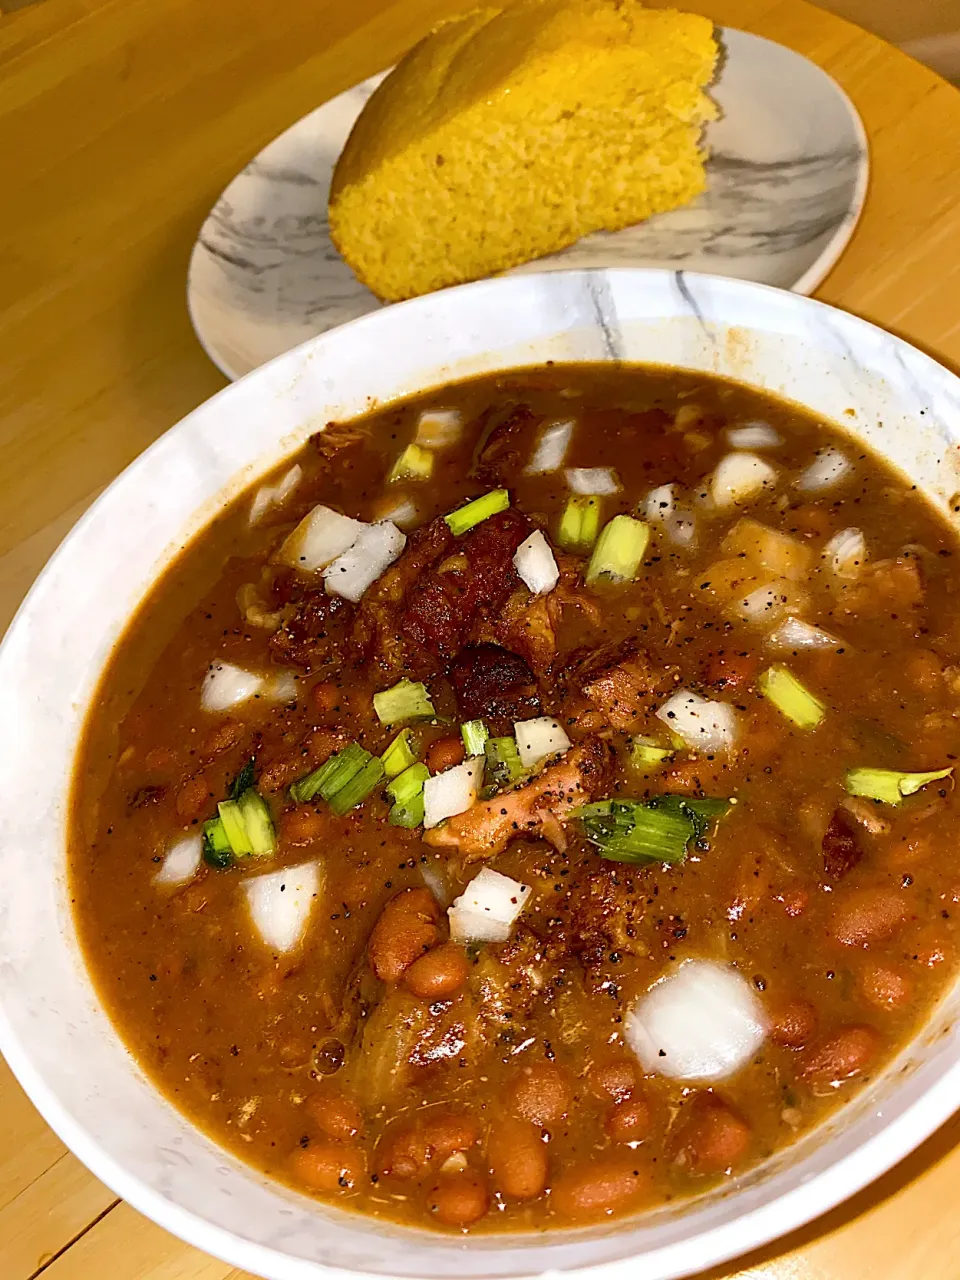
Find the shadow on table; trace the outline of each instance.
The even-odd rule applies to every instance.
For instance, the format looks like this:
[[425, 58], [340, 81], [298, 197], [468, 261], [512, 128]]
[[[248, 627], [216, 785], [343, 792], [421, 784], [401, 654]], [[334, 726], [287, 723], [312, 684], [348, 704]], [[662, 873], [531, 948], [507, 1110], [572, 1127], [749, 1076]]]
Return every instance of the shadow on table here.
[[739, 1257], [728, 1264], [696, 1274], [691, 1280], [719, 1280], [772, 1263], [783, 1256], [808, 1245], [855, 1221], [907, 1187], [951, 1154], [960, 1144], [960, 1111], [930, 1138], [891, 1170], [836, 1208], [766, 1246]]

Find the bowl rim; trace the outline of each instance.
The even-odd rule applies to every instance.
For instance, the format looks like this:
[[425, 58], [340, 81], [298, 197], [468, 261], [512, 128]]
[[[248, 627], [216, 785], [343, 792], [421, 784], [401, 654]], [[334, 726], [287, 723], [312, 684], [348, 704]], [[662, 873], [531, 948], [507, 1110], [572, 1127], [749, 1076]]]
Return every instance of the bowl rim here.
[[[803, 1183], [728, 1222], [695, 1231], [686, 1239], [640, 1253], [568, 1269], [585, 1280], [622, 1280], [625, 1267], [642, 1258], [646, 1280], [667, 1280], [724, 1263], [778, 1239], [839, 1205], [885, 1173], [928, 1138], [960, 1106], [960, 1058], [879, 1131]], [[279, 1249], [247, 1240], [174, 1202], [143, 1178], [125, 1169], [61, 1101], [32, 1061], [0, 998], [0, 1050], [26, 1094], [46, 1122], [92, 1173], [135, 1209], [195, 1247], [241, 1269], [253, 1270], [270, 1280], [384, 1280], [383, 1272], [346, 1269], [292, 1256]], [[556, 280], [558, 275], [582, 277], [673, 277], [682, 293], [701, 281], [721, 290], [775, 297], [791, 307], [832, 316], [835, 323], [881, 334], [960, 387], [957, 375], [897, 335], [821, 301], [770, 286], [730, 278], [656, 268], [623, 268], [547, 273], [476, 282], [445, 291], [444, 295], [472, 296], [482, 291], [532, 287], [539, 279]], [[222, 389], [173, 425], [116, 477], [62, 541], [25, 597], [0, 644], [0, 693], [5, 653], [47, 577], [78, 531], [98, 519], [106, 496], [136, 470], [149, 466], [151, 452], [175, 432], [187, 432], [192, 415], [252, 379], [261, 379], [286, 364], [292, 373], [329, 335], [357, 327], [396, 324], [430, 298], [410, 300], [358, 318], [301, 344]], [[517, 1275], [558, 1275], [562, 1273], [526, 1271]], [[88, 973], [86, 983], [97, 993]], [[149, 580], [152, 587], [163, 571]]]

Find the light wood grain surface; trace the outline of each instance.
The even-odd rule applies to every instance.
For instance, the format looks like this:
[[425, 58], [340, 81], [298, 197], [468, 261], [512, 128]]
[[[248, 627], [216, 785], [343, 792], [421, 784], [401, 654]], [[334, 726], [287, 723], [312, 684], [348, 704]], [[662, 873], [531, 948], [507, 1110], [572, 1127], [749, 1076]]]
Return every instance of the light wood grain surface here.
[[[154, 438], [224, 383], [194, 340], [184, 305], [184, 274], [196, 230], [220, 189], [265, 142], [313, 106], [386, 65], [441, 16], [463, 6], [455, 0], [74, 0], [45, 0], [0, 19], [0, 630], [4, 627], [48, 555], [105, 484]], [[793, 46], [832, 73], [855, 101], [867, 126], [872, 152], [872, 187], [860, 230], [818, 295], [895, 330], [951, 365], [960, 363], [960, 93], [881, 41], [799, 0], [694, 0], [685, 7]], [[239, 1280], [242, 1274], [199, 1253], [144, 1220], [88, 1174], [40, 1119], [0, 1060], [0, 1278], [24, 1280], [44, 1271], [50, 1280]], [[960, 1276], [960, 1222], [954, 1191], [960, 1181], [960, 1122], [954, 1121], [881, 1182], [832, 1214], [759, 1255], [715, 1274], [798, 1280], [951, 1280]]]

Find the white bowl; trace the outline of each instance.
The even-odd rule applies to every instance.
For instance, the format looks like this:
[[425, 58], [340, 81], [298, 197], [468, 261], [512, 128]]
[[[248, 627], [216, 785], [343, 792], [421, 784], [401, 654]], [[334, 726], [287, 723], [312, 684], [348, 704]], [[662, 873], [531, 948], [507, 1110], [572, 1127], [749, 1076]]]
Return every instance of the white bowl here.
[[900, 1059], [830, 1123], [723, 1190], [635, 1221], [570, 1233], [468, 1239], [391, 1227], [312, 1202], [265, 1179], [208, 1140], [155, 1091], [123, 1046], [97, 1000], [79, 952], [64, 876], [68, 785], [81, 726], [104, 664], [132, 612], [184, 543], [231, 497], [297, 447], [323, 423], [455, 378], [516, 366], [553, 361], [646, 361], [726, 375], [802, 403], [844, 426], [903, 469], [945, 511], [960, 488], [960, 380], [898, 338], [809, 299], [734, 280], [659, 271], [533, 274], [475, 284], [387, 309], [307, 342], [223, 391], [164, 436], [117, 480], [67, 539], [29, 595], [0, 650], [0, 780], [0, 1048], [43, 1116], [94, 1173], [142, 1212], [195, 1245], [239, 1267], [279, 1280], [340, 1276], [506, 1277], [576, 1269], [604, 1279], [632, 1275], [640, 1257], [645, 1280], [682, 1276], [758, 1246], [831, 1208], [894, 1164], [950, 1115], [960, 1094], [959, 992], [952, 991], [930, 1025]]

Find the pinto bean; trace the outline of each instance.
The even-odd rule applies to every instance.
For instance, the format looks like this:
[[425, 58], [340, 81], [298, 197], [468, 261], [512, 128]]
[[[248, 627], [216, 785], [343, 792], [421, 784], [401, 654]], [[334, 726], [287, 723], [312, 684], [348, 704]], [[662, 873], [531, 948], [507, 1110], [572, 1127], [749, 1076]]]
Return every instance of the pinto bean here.
[[326, 812], [308, 807], [300, 807], [280, 816], [280, 837], [283, 842], [293, 844], [306, 844], [321, 839], [329, 830], [329, 819]]
[[203, 816], [212, 806], [213, 796], [210, 786], [204, 774], [200, 773], [184, 782], [178, 792], [176, 800], [176, 810], [180, 817], [189, 820]]
[[401, 979], [406, 969], [431, 949], [438, 940], [439, 907], [428, 889], [405, 889], [386, 904], [370, 936], [369, 953], [371, 964], [377, 976], [386, 982], [395, 983]]
[[494, 1122], [488, 1139], [487, 1154], [495, 1189], [505, 1198], [516, 1200], [533, 1199], [542, 1194], [547, 1184], [548, 1168], [548, 1153], [539, 1128], [529, 1123], [506, 1116]]
[[205, 756], [215, 756], [236, 746], [242, 739], [245, 733], [243, 724], [235, 720], [227, 719], [218, 724], [206, 735], [200, 746], [200, 755]]
[[465, 759], [465, 749], [461, 738], [449, 736], [433, 741], [427, 749], [425, 756], [425, 762], [433, 774], [459, 764]]
[[455, 1153], [467, 1151], [477, 1143], [480, 1137], [480, 1127], [472, 1116], [442, 1108], [430, 1108], [409, 1119], [393, 1124], [381, 1138], [377, 1148], [375, 1164], [379, 1175], [405, 1179], [420, 1177], [430, 1168], [438, 1166]]
[[849, 1025], [814, 1043], [805, 1053], [800, 1075], [803, 1079], [813, 1084], [831, 1084], [854, 1077], [866, 1069], [879, 1053], [882, 1043], [879, 1034], [871, 1027], [859, 1025]]
[[309, 695], [311, 707], [320, 717], [325, 718], [338, 711], [346, 699], [342, 688], [332, 681], [324, 681], [312, 687]]
[[854, 891], [845, 897], [834, 910], [831, 922], [831, 929], [834, 936], [842, 945], [864, 947], [891, 937], [909, 919], [910, 909], [907, 901], [901, 893], [883, 888], [867, 888]]
[[586, 1078], [588, 1086], [595, 1095], [602, 1099], [618, 1100], [625, 1097], [635, 1088], [638, 1078], [636, 1067], [633, 1063], [623, 1060], [609, 1060], [596, 1063], [588, 1070]]
[[311, 1189], [328, 1193], [352, 1189], [362, 1182], [366, 1172], [365, 1160], [362, 1150], [354, 1144], [321, 1139], [310, 1143], [306, 1148], [297, 1148], [290, 1161], [291, 1171], [296, 1179]]
[[469, 965], [462, 947], [455, 943], [449, 942], [435, 947], [413, 963], [403, 974], [402, 983], [418, 997], [431, 1001], [449, 998], [462, 987], [469, 973]]
[[480, 1176], [469, 1170], [442, 1175], [428, 1193], [427, 1202], [429, 1210], [440, 1222], [453, 1227], [467, 1227], [485, 1215], [489, 1209], [490, 1197], [486, 1183]]
[[321, 1132], [331, 1139], [342, 1141], [348, 1141], [357, 1137], [362, 1128], [363, 1122], [360, 1110], [354, 1102], [339, 1092], [330, 1091], [325, 1093], [317, 1093], [308, 1098], [305, 1104], [305, 1108]]
[[678, 1162], [695, 1174], [714, 1174], [728, 1171], [744, 1157], [752, 1142], [752, 1133], [750, 1127], [740, 1114], [713, 1093], [700, 1093], [689, 1105], [687, 1118], [682, 1124], [677, 1134]]
[[604, 1123], [604, 1132], [615, 1142], [622, 1143], [646, 1140], [651, 1131], [653, 1119], [651, 1109], [646, 1100], [638, 1096], [630, 1096], [617, 1102], [608, 1110]]
[[817, 1020], [816, 1009], [808, 1002], [800, 999], [771, 1008], [771, 1022], [770, 1037], [775, 1043], [792, 1048], [801, 1048], [810, 1041], [816, 1030]]
[[632, 1154], [600, 1157], [577, 1165], [563, 1173], [552, 1185], [550, 1199], [551, 1209], [563, 1218], [579, 1220], [596, 1220], [638, 1205], [651, 1196], [652, 1179], [648, 1170]]
[[877, 963], [867, 965], [860, 973], [858, 985], [864, 998], [876, 1008], [885, 1011], [893, 1011], [908, 1004], [913, 994], [914, 984], [908, 976], [898, 969], [888, 964]]
[[543, 1127], [556, 1123], [566, 1115], [570, 1102], [570, 1090], [566, 1075], [561, 1068], [549, 1062], [524, 1067], [506, 1091], [507, 1106], [520, 1118]]

